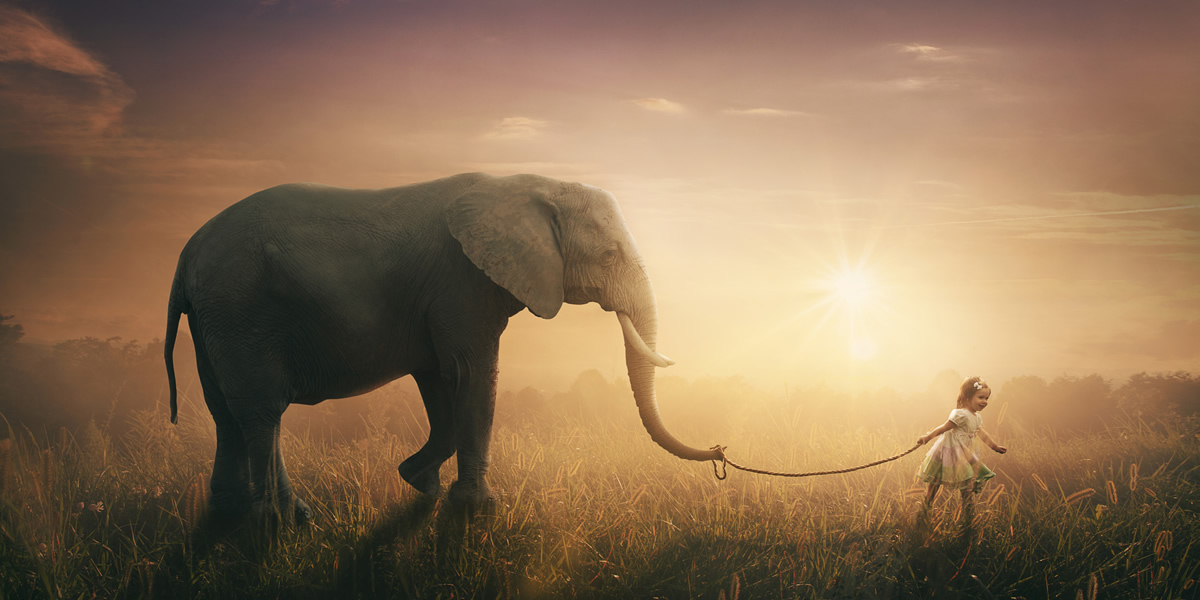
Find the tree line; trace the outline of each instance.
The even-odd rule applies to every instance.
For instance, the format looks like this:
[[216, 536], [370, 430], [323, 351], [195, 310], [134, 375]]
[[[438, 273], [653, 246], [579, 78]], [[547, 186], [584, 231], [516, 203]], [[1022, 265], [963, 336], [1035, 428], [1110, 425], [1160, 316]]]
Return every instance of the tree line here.
[[[0, 413], [14, 430], [45, 434], [64, 428], [75, 432], [90, 423], [117, 437], [130, 427], [135, 414], [158, 413], [167, 428], [167, 389], [161, 340], [144, 342], [84, 337], [41, 347], [23, 342], [23, 328], [10, 316], [0, 315]], [[950, 370], [938, 375], [925, 391], [905, 394], [886, 388], [855, 396], [821, 386], [765, 391], [738, 376], [690, 380], [660, 374], [657, 393], [665, 415], [675, 427], [705, 435], [726, 435], [740, 430], [767, 431], [820, 424], [826, 427], [925, 427], [943, 417], [952, 406], [960, 376]], [[1048, 380], [1036, 375], [1018, 376], [994, 385], [993, 406], [986, 412], [989, 425], [1002, 420], [1013, 432], [1079, 435], [1100, 429], [1119, 419], [1195, 418], [1200, 415], [1200, 376], [1185, 372], [1155, 373], [1142, 372], [1118, 384], [1097, 374], [1081, 377], [1061, 376]], [[514, 428], [601, 422], [622, 427], [639, 427], [630, 389], [623, 376], [607, 377], [593, 369], [580, 374], [568, 390], [548, 391], [528, 387], [499, 393], [496, 424]], [[369, 394], [291, 409], [285, 416], [285, 427], [322, 436], [351, 439], [383, 430], [408, 438], [421, 439], [426, 425], [423, 406], [411, 378], [404, 378]], [[180, 372], [181, 419], [209, 419], [194, 371], [194, 353], [185, 338], [176, 345], [175, 362]], [[8, 435], [0, 422], [0, 439]]]

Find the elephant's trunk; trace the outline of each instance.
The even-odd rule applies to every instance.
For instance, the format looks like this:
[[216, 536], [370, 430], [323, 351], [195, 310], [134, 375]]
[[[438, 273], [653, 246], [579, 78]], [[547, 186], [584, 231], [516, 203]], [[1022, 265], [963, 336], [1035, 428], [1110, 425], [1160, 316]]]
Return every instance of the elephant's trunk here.
[[618, 318], [622, 325], [625, 341], [627, 367], [631, 385], [642, 422], [654, 442], [672, 454], [682, 459], [699, 461], [720, 460], [720, 454], [714, 450], [702, 450], [685, 445], [668, 432], [663, 424], [658, 408], [655, 387], [655, 364], [665, 366], [671, 362], [655, 352], [657, 332], [657, 321], [656, 306], [652, 290], [647, 279], [641, 297], [628, 314], [618, 311]]

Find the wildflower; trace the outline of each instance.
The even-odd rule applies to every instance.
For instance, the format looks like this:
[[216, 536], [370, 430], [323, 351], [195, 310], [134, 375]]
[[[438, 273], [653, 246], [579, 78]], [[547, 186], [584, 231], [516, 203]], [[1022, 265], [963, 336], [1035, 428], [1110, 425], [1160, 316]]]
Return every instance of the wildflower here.
[[1106, 483], [1107, 493], [1108, 491], [1108, 497], [1110, 501], [1114, 505], [1118, 503], [1118, 498], [1117, 493], [1116, 486], [1112, 480], [1108, 480]]
[[1131, 491], [1136, 491], [1138, 483], [1138, 473], [1139, 469], [1137, 463], [1132, 463], [1130, 467], [1130, 477], [1129, 486]]
[[98, 501], [95, 503], [87, 505], [87, 509], [97, 514], [105, 509], [104, 505], [102, 501]]
[[1103, 516], [1104, 512], [1108, 510], [1108, 506], [1103, 504], [1095, 506], [1095, 514], [1097, 519], [1099, 519]]
[[160, 497], [164, 492], [163, 488], [159, 485], [155, 485], [152, 490], [152, 497], [156, 498]]
[[81, 501], [76, 503], [74, 512], [78, 513], [85, 509], [85, 503]]
[[136, 495], [143, 496], [147, 494], [147, 489], [140, 485], [136, 485], [132, 488], [132, 492]]
[[49, 547], [44, 543], [40, 543], [36, 548], [36, 553], [39, 558], [44, 557]]

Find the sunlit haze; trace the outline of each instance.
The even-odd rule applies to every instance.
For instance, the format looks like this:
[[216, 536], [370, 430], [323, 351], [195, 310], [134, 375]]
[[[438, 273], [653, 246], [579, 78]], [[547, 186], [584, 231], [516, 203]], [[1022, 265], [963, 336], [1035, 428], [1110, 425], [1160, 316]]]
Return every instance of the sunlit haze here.
[[[1127, 376], [1135, 372], [1195, 369], [1200, 353], [1200, 68], [1200, 6], [1193, 3], [693, 2], [483, 2], [316, 0], [118, 3], [0, 2], [0, 311], [24, 327], [26, 341], [46, 343], [84, 336], [146, 340], [164, 337], [168, 291], [180, 250], [192, 233], [220, 210], [255, 191], [285, 182], [310, 181], [349, 187], [388, 187], [464, 172], [533, 173], [604, 187], [616, 196], [644, 257], [659, 301], [659, 349], [678, 363], [662, 373], [691, 379], [740, 375], [764, 389], [823, 384], [844, 390], [922, 390], [944, 369], [1000, 380], [1018, 374]], [[586, 368], [616, 379], [626, 373], [620, 328], [615, 316], [591, 305], [566, 307], [549, 322], [524, 312], [512, 320], [502, 343], [500, 389], [564, 389]]]

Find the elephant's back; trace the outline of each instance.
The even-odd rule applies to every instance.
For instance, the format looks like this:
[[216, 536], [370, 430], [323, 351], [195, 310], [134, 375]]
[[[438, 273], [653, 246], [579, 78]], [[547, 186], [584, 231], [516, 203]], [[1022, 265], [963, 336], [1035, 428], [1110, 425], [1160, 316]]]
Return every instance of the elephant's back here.
[[489, 176], [477, 173], [468, 173], [432, 181], [391, 188], [371, 189], [346, 188], [313, 183], [289, 183], [262, 190], [230, 206], [212, 218], [193, 235], [182, 253], [181, 260], [194, 275], [227, 271], [230, 265], [244, 265], [249, 260], [265, 265], [275, 257], [301, 256], [316, 253], [330, 258], [357, 255], [364, 259], [398, 242], [409, 243], [414, 239], [427, 238], [431, 241], [443, 235], [445, 205], [478, 181]]

